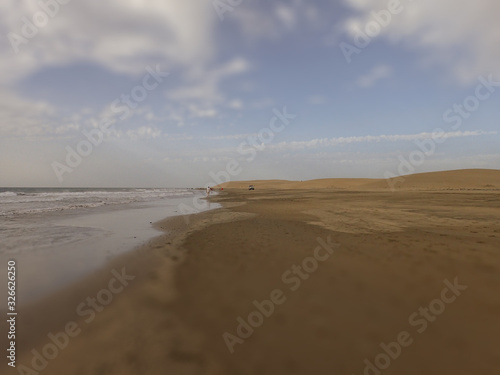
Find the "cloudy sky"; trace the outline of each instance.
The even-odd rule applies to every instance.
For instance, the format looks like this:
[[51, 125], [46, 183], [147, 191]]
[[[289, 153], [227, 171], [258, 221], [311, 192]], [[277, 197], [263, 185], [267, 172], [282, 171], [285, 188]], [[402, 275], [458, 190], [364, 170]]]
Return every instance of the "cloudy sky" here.
[[495, 0], [458, 1], [454, 0], [322, 0], [51, 0], [31, 1], [3, 0], [0, 5], [0, 186], [102, 186], [169, 187], [202, 186], [227, 179], [305, 179], [335, 177], [385, 177], [402, 173], [464, 168], [500, 168], [499, 102], [500, 98], [500, 3]]

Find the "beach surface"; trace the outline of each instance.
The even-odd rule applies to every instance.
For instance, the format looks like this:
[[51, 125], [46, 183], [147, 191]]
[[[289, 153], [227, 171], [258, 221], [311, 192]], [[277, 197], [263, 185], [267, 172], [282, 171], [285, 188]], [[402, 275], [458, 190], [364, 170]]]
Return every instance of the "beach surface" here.
[[[500, 293], [500, 172], [471, 170], [408, 176], [389, 187], [386, 180], [318, 180], [314, 182], [252, 181], [225, 184], [223, 193], [209, 199], [224, 208], [188, 216], [171, 218], [156, 224], [170, 231], [133, 252], [113, 259], [107, 266], [85, 279], [19, 311], [16, 336], [17, 367], [4, 373], [51, 374], [274, 374], [431, 374], [475, 374], [492, 375], [500, 373]], [[245, 190], [252, 183], [256, 191]]]

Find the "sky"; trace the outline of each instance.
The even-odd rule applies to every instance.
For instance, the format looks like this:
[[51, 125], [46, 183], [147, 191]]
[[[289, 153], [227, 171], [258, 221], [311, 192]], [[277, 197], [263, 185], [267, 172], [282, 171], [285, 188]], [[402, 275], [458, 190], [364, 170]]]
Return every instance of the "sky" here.
[[454, 0], [322, 0], [53, 0], [29, 1], [5, 0], [0, 3], [0, 187], [202, 187], [230, 180], [344, 178], [352, 177], [385, 178], [404, 174], [463, 168], [500, 168], [500, 137], [498, 133], [500, 90], [500, 2], [493, 0], [459, 2]]

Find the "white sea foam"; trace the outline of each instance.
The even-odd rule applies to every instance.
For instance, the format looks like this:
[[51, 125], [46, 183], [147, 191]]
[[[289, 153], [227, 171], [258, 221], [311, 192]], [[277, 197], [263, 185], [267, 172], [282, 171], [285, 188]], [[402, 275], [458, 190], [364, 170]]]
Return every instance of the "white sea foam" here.
[[6, 192], [0, 192], [0, 198], [3, 197], [11, 197], [16, 196], [18, 195], [14, 192], [8, 191], [4, 191]]
[[106, 205], [128, 204], [138, 202], [146, 202], [173, 197], [182, 197], [191, 196], [194, 194], [193, 190], [187, 189], [87, 189], [16, 189], [16, 191], [0, 191], [0, 216], [12, 216], [87, 208], [93, 208]]

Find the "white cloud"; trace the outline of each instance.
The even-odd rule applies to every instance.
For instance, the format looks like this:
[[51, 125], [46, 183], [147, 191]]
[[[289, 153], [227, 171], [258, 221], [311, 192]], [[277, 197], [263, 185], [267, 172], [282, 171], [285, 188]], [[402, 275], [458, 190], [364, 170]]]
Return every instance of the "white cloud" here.
[[[61, 5], [58, 11], [33, 38], [28, 38], [28, 43], [19, 45], [19, 53], [15, 53], [7, 35], [11, 32], [22, 35], [24, 19], [33, 19], [33, 15], [42, 10], [37, 2], [22, 2], [7, 0], [0, 3], [0, 31], [5, 37], [0, 39], [0, 68], [2, 72], [0, 83], [15, 87], [17, 81], [47, 67], [71, 64], [84, 61], [102, 66], [116, 73], [137, 76], [143, 75], [145, 67], [160, 63], [163, 70], [175, 70], [182, 81], [180, 88], [169, 91], [166, 95], [170, 102], [167, 106], [168, 121], [173, 121], [179, 126], [184, 126], [190, 119], [214, 117], [220, 112], [216, 106], [228, 102], [219, 86], [224, 79], [247, 72], [250, 68], [249, 62], [242, 58], [236, 58], [216, 66], [214, 28], [218, 25], [217, 16], [210, 1], [203, 2], [150, 0], [110, 0], [103, 3], [97, 0], [71, 1], [66, 5]], [[140, 113], [144, 106], [140, 106], [137, 110], [130, 111], [129, 116], [142, 115], [147, 122], [160, 120], [151, 110]], [[237, 109], [241, 108], [241, 101], [231, 101], [228, 106]], [[76, 117], [73, 124], [85, 123], [85, 117]], [[100, 117], [107, 115], [104, 110]]]
[[242, 58], [236, 58], [226, 63], [211, 70], [206, 70], [202, 69], [190, 72], [187, 80], [195, 83], [183, 85], [181, 88], [171, 90], [166, 94], [169, 99], [180, 101], [193, 99], [197, 100], [201, 100], [209, 102], [215, 101], [216, 102], [221, 101], [224, 99], [222, 95], [219, 91], [219, 83], [228, 77], [244, 73], [250, 69], [251, 65], [248, 61]]
[[[295, 141], [283, 142], [275, 144], [266, 145], [266, 150], [281, 152], [291, 150], [315, 149], [321, 147], [330, 147], [343, 144], [362, 143], [383, 142], [412, 141], [433, 138], [433, 133], [423, 132], [418, 134], [398, 135], [359, 136], [347, 137], [325, 138], [320, 138], [307, 141]], [[487, 132], [479, 130], [475, 131], [457, 131], [440, 134], [440, 139], [445, 139], [454, 138], [475, 136], [497, 134], [497, 132]]]
[[274, 105], [275, 107], [275, 100], [269, 97], [264, 97], [266, 98], [261, 98], [254, 101], [250, 104], [251, 108], [260, 110], [267, 109], [271, 109]]
[[[246, 60], [242, 58], [234, 58], [228, 62], [213, 69], [191, 71], [187, 78], [188, 82], [179, 88], [168, 91], [166, 95], [169, 100], [176, 102], [185, 108], [191, 117], [197, 117], [202, 118], [213, 117], [217, 115], [217, 111], [215, 107], [227, 102], [226, 98], [220, 87], [221, 82], [230, 77], [245, 73], [251, 69], [251, 64]], [[234, 100], [228, 103], [231, 108], [241, 108], [242, 104], [241, 101]]]
[[386, 65], [380, 65], [373, 68], [370, 72], [365, 75], [358, 77], [356, 84], [360, 87], [367, 88], [372, 86], [379, 81], [386, 78], [390, 77], [392, 74], [392, 68]]
[[296, 27], [297, 19], [296, 14], [294, 11], [293, 7], [287, 6], [284, 4], [278, 4], [275, 9], [275, 12], [278, 19], [284, 24], [286, 28], [290, 29], [294, 29]]
[[64, 134], [78, 129], [78, 125], [71, 121], [61, 122], [56, 121], [55, 118], [57, 112], [55, 108], [49, 104], [43, 101], [33, 101], [20, 97], [13, 93], [4, 90], [0, 90], [0, 135], [5, 136], [44, 136], [49, 135]]
[[170, 163], [180, 163], [185, 161], [181, 158], [176, 158], [166, 157], [162, 160], [165, 162]]
[[[432, 139], [434, 133], [424, 132], [416, 134], [403, 134], [368, 136], [337, 137], [333, 138], [321, 138], [304, 141], [288, 141], [266, 144], [264, 148], [258, 152], [273, 153], [281, 153], [280, 158], [289, 156], [293, 156], [295, 151], [324, 149], [331, 153], [333, 151], [332, 147], [345, 144], [376, 143], [387, 142], [410, 141]], [[237, 146], [225, 146], [218, 148], [211, 147], [208, 149], [191, 149], [182, 151], [180, 156], [194, 158], [199, 162], [206, 156], [210, 160], [214, 157], [221, 158], [232, 157], [238, 160], [245, 160], [247, 156], [242, 156], [239, 152]], [[448, 132], [440, 134], [440, 140], [455, 138], [474, 137], [476, 136], [497, 134], [497, 132], [488, 132], [480, 130], [474, 131], [458, 131]], [[234, 135], [210, 136], [204, 136], [203, 139], [212, 140], [230, 140], [241, 141], [256, 136], [256, 134], [232, 134]], [[367, 157], [365, 152], [357, 153], [363, 160]], [[392, 159], [387, 159], [388, 160], [398, 159], [392, 154]], [[309, 153], [307, 157], [310, 158], [314, 155]], [[315, 155], [327, 155], [323, 153]]]
[[152, 126], [141, 126], [140, 128], [128, 130], [124, 133], [128, 136], [127, 137], [133, 140], [142, 139], [146, 139], [157, 138], [161, 136], [162, 136], [162, 132], [160, 129], [151, 127]]
[[[270, 2], [266, 0], [257, 1], [247, 2], [243, 5], [237, 8], [230, 17], [235, 20], [235, 24], [240, 28], [246, 38], [250, 40], [256, 40], [263, 39], [276, 41], [288, 34], [300, 31], [323, 29], [331, 20], [329, 13], [325, 8], [321, 10], [314, 4], [309, 1], [303, 0], [297, 0], [278, 2]], [[325, 6], [329, 8], [329, 4], [321, 4]]]
[[206, 139], [215, 140], [237, 140], [246, 139], [250, 137], [254, 137], [257, 136], [257, 133], [247, 133], [245, 134], [233, 134], [217, 136], [207, 136], [203, 137]]
[[230, 101], [228, 105], [230, 109], [231, 108], [234, 109], [239, 110], [243, 108], [243, 102], [239, 99], [234, 99]]
[[203, 118], [212, 118], [216, 116], [217, 115], [217, 111], [216, 110], [212, 108], [206, 109], [201, 109], [194, 105], [190, 105], [189, 108], [192, 117]]
[[[126, 0], [109, 0], [104, 2], [96, 0], [73, 1], [61, 6], [59, 10], [33, 38], [28, 39], [28, 43], [19, 45], [19, 54], [15, 53], [7, 37], [0, 40], [2, 81], [7, 82], [21, 78], [45, 66], [61, 65], [80, 60], [90, 61], [104, 66], [112, 71], [130, 74], [141, 74], [152, 59], [166, 61], [173, 65], [191, 66], [202, 65], [210, 61], [213, 54], [214, 46], [212, 33], [215, 15], [210, 1], [200, 1]], [[5, 0], [0, 3], [0, 29], [5, 36], [10, 32], [22, 35], [23, 17], [32, 20], [35, 13], [42, 10], [37, 2], [21, 2], [14, 0]]]
[[[500, 45], [500, 24], [497, 19], [500, 12], [500, 2], [493, 0], [459, 1], [453, 0], [420, 0], [412, 2], [401, 2], [402, 12], [393, 15], [388, 25], [383, 27], [379, 37], [385, 38], [394, 43], [415, 48], [423, 53], [422, 61], [426, 63], [437, 63], [447, 67], [451, 67], [451, 74], [463, 84], [468, 84], [474, 81], [478, 75], [489, 74], [500, 75], [500, 49], [495, 47]], [[363, 28], [372, 18], [372, 13], [387, 9], [387, 0], [344, 0], [347, 4], [358, 11], [359, 15], [345, 22], [344, 30], [353, 34], [353, 24]]]
[[211, 156], [213, 157], [207, 156], [204, 156], [200, 157], [195, 157], [188, 161], [196, 163], [202, 162], [205, 163], [210, 162], [214, 163], [221, 162], [227, 162], [235, 159], [228, 156]]

